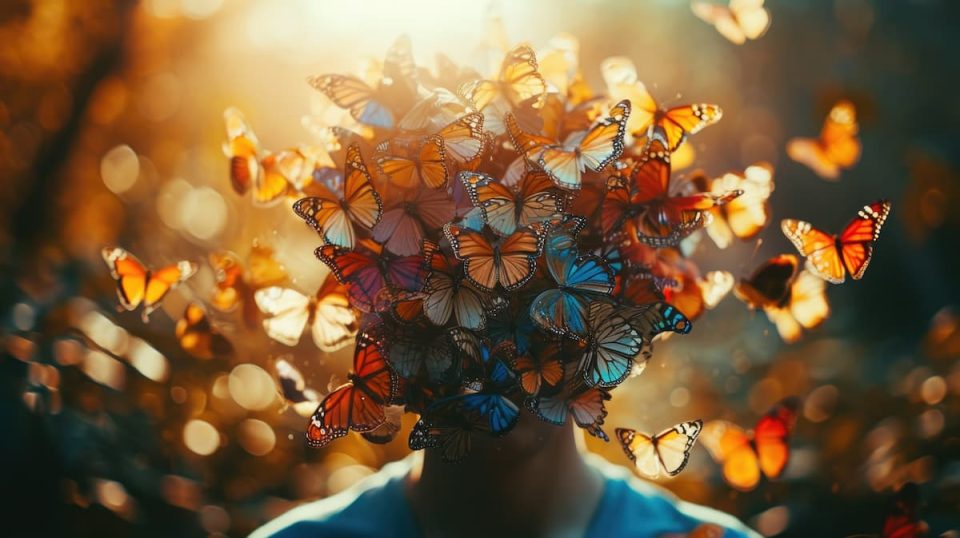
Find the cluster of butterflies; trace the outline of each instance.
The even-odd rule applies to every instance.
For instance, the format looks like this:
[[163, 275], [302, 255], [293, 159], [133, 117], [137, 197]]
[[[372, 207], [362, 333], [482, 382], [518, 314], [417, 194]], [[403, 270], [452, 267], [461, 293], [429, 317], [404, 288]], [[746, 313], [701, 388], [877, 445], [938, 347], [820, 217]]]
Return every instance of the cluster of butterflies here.
[[[575, 41], [559, 40], [538, 55], [525, 44], [508, 50], [495, 77], [486, 78], [439, 55], [435, 71], [416, 66], [406, 37], [393, 45], [372, 81], [348, 75], [317, 75], [308, 82], [348, 115], [341, 124], [323, 129], [318, 143], [274, 153], [262, 149], [242, 114], [233, 108], [225, 114], [232, 185], [259, 205], [294, 199], [292, 211], [319, 235], [315, 255], [331, 272], [312, 296], [282, 285], [287, 276], [265, 247], [255, 247], [245, 268], [236, 255], [216, 252], [209, 257], [218, 282], [210, 303], [220, 311], [242, 308], [248, 324], [260, 322], [272, 340], [295, 346], [308, 326], [318, 348], [331, 352], [355, 342], [353, 368], [347, 382], [320, 399], [292, 363], [278, 359], [275, 366], [285, 398], [299, 407], [319, 399], [305, 433], [310, 446], [321, 447], [353, 430], [378, 443], [393, 439], [403, 410], [421, 415], [408, 440], [411, 449], [436, 448], [450, 462], [469, 452], [472, 434], [505, 435], [517, 423], [521, 406], [544, 421], [563, 425], [569, 417], [590, 434], [608, 441], [603, 426], [611, 390], [645, 367], [658, 334], [690, 332], [692, 319], [735, 287], [731, 274], [717, 271], [703, 276], [683, 254], [682, 243], [703, 228], [718, 245], [756, 236], [769, 220], [768, 199], [773, 188], [772, 168], [764, 163], [712, 180], [699, 173], [678, 182], [671, 173], [671, 156], [694, 134], [722, 118], [720, 106], [703, 103], [662, 108], [646, 89], [629, 59], [612, 57], [601, 65], [608, 94], [594, 93], [577, 65]], [[783, 220], [783, 230], [809, 262], [802, 273], [796, 255], [776, 257], [735, 286], [737, 295], [781, 324], [811, 326], [810, 305], [818, 285], [862, 277], [890, 204], [881, 201], [865, 207], [839, 236], [828, 235], [799, 220]], [[731, 484], [749, 490], [763, 473], [775, 478], [785, 466], [792, 413], [783, 404], [748, 434], [731, 424], [687, 422], [653, 437], [620, 428], [615, 434], [640, 471], [652, 476], [680, 472], [701, 429]], [[131, 310], [142, 304], [144, 320], [169, 290], [193, 275], [198, 265], [184, 261], [152, 272], [122, 248], [104, 249], [123, 306]], [[230, 343], [211, 325], [199, 303], [189, 305], [176, 330], [183, 348], [205, 359], [229, 353]]]

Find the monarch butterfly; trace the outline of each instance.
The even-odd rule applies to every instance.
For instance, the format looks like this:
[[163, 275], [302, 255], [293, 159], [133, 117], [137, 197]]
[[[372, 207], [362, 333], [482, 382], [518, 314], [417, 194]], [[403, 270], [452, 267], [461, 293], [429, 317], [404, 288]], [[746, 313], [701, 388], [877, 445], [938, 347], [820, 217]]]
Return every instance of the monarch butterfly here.
[[769, 197], [774, 189], [773, 168], [769, 163], [761, 162], [747, 167], [742, 174], [728, 173], [709, 182], [703, 190], [719, 196], [732, 191], [743, 191], [740, 196], [712, 210], [712, 219], [705, 227], [706, 232], [716, 245], [722, 249], [730, 245], [734, 237], [744, 240], [753, 238], [768, 224], [770, 216]]
[[541, 420], [557, 425], [565, 425], [568, 416], [572, 416], [576, 424], [590, 434], [605, 441], [610, 440], [602, 428], [608, 412], [604, 403], [612, 398], [607, 389], [599, 386], [588, 387], [573, 368], [567, 368], [564, 373], [564, 381], [559, 385], [559, 391], [554, 394], [529, 397], [525, 401], [525, 406]]
[[452, 317], [457, 325], [469, 329], [483, 329], [486, 325], [489, 300], [487, 293], [480, 290], [468, 280], [462, 278], [462, 265], [458, 262], [455, 266], [433, 241], [424, 240], [423, 247], [425, 264], [429, 272], [425, 278], [423, 289], [425, 296], [423, 300], [423, 312], [434, 325], [445, 326]]
[[540, 108], [546, 89], [545, 81], [539, 72], [535, 53], [529, 46], [521, 45], [508, 51], [501, 65], [497, 80], [482, 79], [466, 83], [458, 89], [458, 93], [473, 102], [476, 109], [482, 111], [492, 104], [502, 103], [512, 109], [529, 103], [534, 108]]
[[452, 247], [456, 257], [464, 262], [465, 277], [483, 290], [493, 290], [498, 284], [508, 291], [520, 288], [535, 275], [536, 261], [542, 250], [545, 235], [543, 227], [531, 226], [516, 230], [513, 234], [498, 240], [491, 242], [480, 233], [457, 225], [447, 224], [444, 228], [444, 232]]
[[330, 268], [336, 279], [346, 287], [351, 306], [367, 313], [373, 312], [379, 296], [383, 290], [397, 289], [414, 292], [421, 289], [423, 274], [421, 258], [417, 256], [398, 257], [383, 253], [382, 248], [372, 241], [364, 240], [353, 251], [334, 245], [325, 245], [316, 249], [315, 256]]
[[575, 237], [565, 233], [562, 229], [552, 229], [548, 232], [544, 254], [545, 264], [557, 287], [543, 291], [530, 304], [530, 318], [542, 328], [558, 334], [571, 336], [578, 339], [586, 338], [588, 309], [591, 301], [603, 295], [609, 295], [613, 290], [615, 283], [613, 274], [602, 259], [594, 255], [579, 255], [576, 248], [573, 244]]
[[305, 417], [309, 417], [319, 404], [320, 396], [316, 390], [308, 387], [302, 373], [288, 360], [284, 358], [277, 358], [274, 362], [274, 369], [276, 376], [280, 395], [283, 401], [292, 406], [297, 413]]
[[388, 52], [384, 65], [383, 78], [376, 89], [372, 88], [361, 79], [346, 75], [325, 75], [315, 76], [308, 79], [309, 84], [324, 94], [339, 107], [349, 110], [352, 117], [360, 123], [374, 127], [389, 129], [394, 128], [397, 112], [406, 110], [411, 106], [416, 98], [416, 69], [413, 62], [409, 38], [402, 35]]
[[537, 396], [543, 386], [555, 387], [564, 378], [564, 368], [560, 356], [560, 346], [553, 342], [547, 342], [542, 345], [534, 347], [533, 351], [529, 353], [519, 354], [512, 365], [514, 371], [518, 374], [521, 387], [526, 394], [532, 396]]
[[462, 165], [475, 161], [481, 154], [485, 147], [485, 140], [483, 128], [484, 120], [483, 114], [474, 112], [466, 115], [456, 120], [439, 130], [435, 135], [442, 139], [448, 156]]
[[398, 384], [397, 377], [388, 366], [382, 350], [382, 343], [375, 335], [365, 332], [358, 336], [355, 350], [353, 372], [349, 376], [349, 381], [332, 392], [324, 398], [311, 417], [306, 432], [306, 438], [309, 445], [315, 448], [323, 447], [330, 442], [347, 434], [350, 429], [359, 432], [371, 431], [381, 425], [386, 419], [384, 407], [397, 392]]
[[790, 298], [790, 286], [793, 282], [797, 273], [799, 263], [796, 255], [784, 254], [772, 258], [764, 262], [749, 278], [741, 280], [734, 288], [734, 294], [752, 308], [762, 308], [781, 305]]
[[856, 118], [856, 109], [852, 102], [842, 99], [834, 105], [829, 112], [818, 139], [794, 138], [788, 141], [786, 150], [791, 159], [807, 166], [822, 178], [834, 180], [838, 178], [842, 170], [850, 168], [858, 162], [862, 151], [862, 145], [857, 135], [859, 128]]
[[572, 133], [561, 143], [547, 137], [528, 134], [521, 129], [512, 115], [508, 115], [505, 121], [513, 145], [526, 156], [529, 161], [534, 162], [547, 173], [557, 186], [572, 190], [580, 190], [582, 183], [582, 175], [586, 170], [599, 171], [622, 154], [624, 145], [625, 126], [631, 112], [631, 103], [625, 100], [616, 104], [610, 111], [609, 115], [595, 122], [588, 130]]
[[457, 212], [454, 203], [444, 190], [436, 190], [420, 186], [416, 191], [406, 191], [384, 212], [380, 222], [372, 229], [372, 236], [375, 241], [382, 243], [389, 252], [401, 256], [415, 255], [420, 252], [420, 245], [426, 231], [435, 231], [455, 217]]
[[273, 257], [273, 248], [254, 243], [244, 265], [236, 254], [228, 251], [217, 251], [209, 254], [208, 260], [215, 273], [216, 282], [210, 304], [216, 309], [223, 312], [230, 312], [241, 306], [244, 322], [251, 328], [258, 324], [259, 314], [255, 304], [254, 294], [257, 289], [280, 284], [287, 279], [286, 269]]
[[622, 448], [640, 473], [650, 478], [658, 478], [662, 473], [672, 477], [680, 473], [687, 464], [693, 446], [703, 427], [701, 419], [680, 423], [654, 436], [642, 433], [626, 428], [616, 428], [615, 432]]
[[305, 327], [309, 326], [314, 343], [321, 351], [330, 352], [338, 350], [350, 343], [358, 330], [358, 322], [356, 314], [349, 304], [347, 292], [344, 286], [337, 281], [331, 272], [314, 296], [308, 296], [289, 288], [269, 287], [258, 290], [254, 295], [257, 307], [269, 317], [263, 321], [263, 328], [270, 338], [284, 345], [293, 346], [298, 344]]
[[701, 103], [664, 108], [659, 105], [638, 79], [635, 66], [628, 58], [615, 57], [606, 59], [600, 66], [612, 99], [628, 99], [634, 107], [626, 127], [629, 132], [637, 136], [650, 136], [654, 129], [662, 129], [666, 148], [670, 153], [676, 150], [688, 135], [695, 134], [704, 128], [718, 122], [722, 117], [722, 110], [718, 105]]
[[201, 359], [209, 359], [228, 356], [233, 353], [233, 345], [212, 325], [203, 308], [200, 304], [192, 302], [187, 305], [182, 318], [176, 322], [175, 334], [182, 349], [192, 356]]
[[848, 274], [855, 280], [862, 278], [872, 258], [873, 247], [891, 209], [891, 203], [886, 200], [879, 200], [863, 207], [839, 235], [830, 235], [815, 228], [808, 222], [785, 218], [781, 223], [783, 233], [807, 259], [809, 269], [823, 279], [835, 284], [843, 283]]
[[[223, 151], [229, 162], [231, 184], [236, 193], [242, 195], [253, 189], [253, 202], [259, 205], [270, 205], [281, 200], [288, 190], [288, 180], [282, 175], [265, 173], [261, 158], [267, 157], [251, 127], [239, 109], [231, 107], [224, 111], [227, 140], [223, 145]], [[271, 162], [269, 157], [266, 162]]]
[[183, 261], [154, 270], [148, 269], [134, 255], [119, 247], [105, 247], [101, 252], [103, 258], [117, 284], [117, 291], [121, 306], [126, 310], [131, 311], [142, 305], [141, 316], [144, 323], [149, 322], [149, 315], [156, 310], [167, 293], [192, 276], [199, 269], [196, 263], [189, 261]]
[[723, 420], [710, 421], [704, 425], [702, 433], [703, 443], [716, 461], [721, 464], [724, 478], [730, 485], [739, 490], [746, 491], [754, 489], [759, 482], [761, 473], [771, 479], [776, 479], [782, 474], [789, 460], [790, 450], [788, 441], [796, 421], [797, 408], [799, 403], [796, 398], [789, 398], [780, 402], [758, 421], [751, 432], [747, 432], [734, 424]]
[[338, 198], [333, 192], [323, 188], [318, 195], [300, 199], [293, 206], [294, 212], [303, 219], [322, 236], [327, 244], [352, 248], [356, 240], [354, 222], [367, 230], [372, 228], [380, 221], [382, 213], [382, 203], [380, 197], [372, 185], [372, 179], [364, 163], [358, 146], [352, 144], [348, 149], [345, 163], [343, 199]]
[[728, 7], [701, 1], [695, 1], [691, 5], [694, 14], [707, 23], [713, 25], [720, 34], [731, 42], [738, 45], [745, 43], [747, 39], [756, 40], [763, 36], [769, 27], [771, 22], [769, 13], [763, 6], [765, 0], [730, 0]]
[[557, 218], [562, 212], [566, 197], [551, 181], [547, 175], [540, 171], [533, 170], [525, 173], [515, 189], [509, 188], [488, 175], [470, 172], [461, 172], [458, 177], [463, 184], [474, 206], [481, 209], [484, 221], [493, 231], [502, 236], [511, 235], [519, 228]]
[[[446, 186], [448, 179], [448, 171], [445, 161], [444, 139], [436, 135], [425, 138], [415, 156], [411, 158], [407, 156], [398, 156], [387, 154], [377, 157], [377, 165], [380, 172], [388, 177], [391, 183], [405, 189], [417, 188], [422, 184], [432, 189], [438, 189]], [[381, 152], [393, 151], [393, 144], [386, 143], [378, 148]]]

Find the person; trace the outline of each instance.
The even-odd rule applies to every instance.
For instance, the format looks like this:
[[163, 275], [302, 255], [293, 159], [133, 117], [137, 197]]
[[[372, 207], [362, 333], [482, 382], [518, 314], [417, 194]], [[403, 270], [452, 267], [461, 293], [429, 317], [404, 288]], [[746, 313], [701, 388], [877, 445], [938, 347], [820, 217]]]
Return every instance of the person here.
[[470, 453], [460, 463], [445, 463], [432, 448], [392, 463], [347, 490], [327, 498], [296, 507], [254, 531], [251, 538], [363, 537], [543, 537], [636, 537], [759, 538], [759, 535], [728, 514], [679, 500], [669, 492], [637, 478], [627, 468], [612, 464], [595, 455], [586, 454], [571, 423], [561, 427], [541, 422], [529, 413], [521, 413], [520, 422], [508, 436], [498, 439], [474, 434]]

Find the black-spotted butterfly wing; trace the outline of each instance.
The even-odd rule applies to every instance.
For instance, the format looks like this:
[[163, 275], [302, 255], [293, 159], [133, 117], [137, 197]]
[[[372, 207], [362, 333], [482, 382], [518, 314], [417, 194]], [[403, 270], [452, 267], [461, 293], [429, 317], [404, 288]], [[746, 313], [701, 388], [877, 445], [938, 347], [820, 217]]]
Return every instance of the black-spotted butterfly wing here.
[[198, 269], [197, 263], [187, 261], [183, 261], [151, 271], [132, 254], [119, 247], [107, 247], [102, 250], [102, 256], [116, 282], [118, 298], [122, 307], [130, 312], [142, 304], [143, 308], [141, 314], [144, 322], [148, 322], [150, 313], [157, 309], [167, 293], [191, 277]]

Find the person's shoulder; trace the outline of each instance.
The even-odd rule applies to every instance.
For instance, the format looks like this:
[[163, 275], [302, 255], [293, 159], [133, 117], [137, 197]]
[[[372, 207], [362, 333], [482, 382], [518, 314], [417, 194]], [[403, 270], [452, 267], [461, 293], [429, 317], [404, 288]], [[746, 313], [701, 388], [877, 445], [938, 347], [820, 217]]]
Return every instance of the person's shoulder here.
[[596, 521], [597, 527], [618, 535], [641, 536], [686, 536], [696, 528], [720, 527], [723, 538], [760, 538], [758, 534], [733, 516], [711, 508], [683, 501], [667, 490], [638, 478], [626, 468], [612, 464], [599, 457], [590, 457], [590, 463], [601, 471], [605, 478], [607, 491], [602, 502], [607, 505], [599, 509], [596, 516], [608, 521]]
[[250, 538], [294, 538], [324, 536], [351, 537], [370, 536], [405, 536], [403, 528], [410, 524], [406, 519], [406, 503], [403, 484], [410, 467], [408, 459], [386, 465], [378, 472], [364, 479], [348, 489], [332, 496], [296, 507], [269, 522], [252, 533]]

